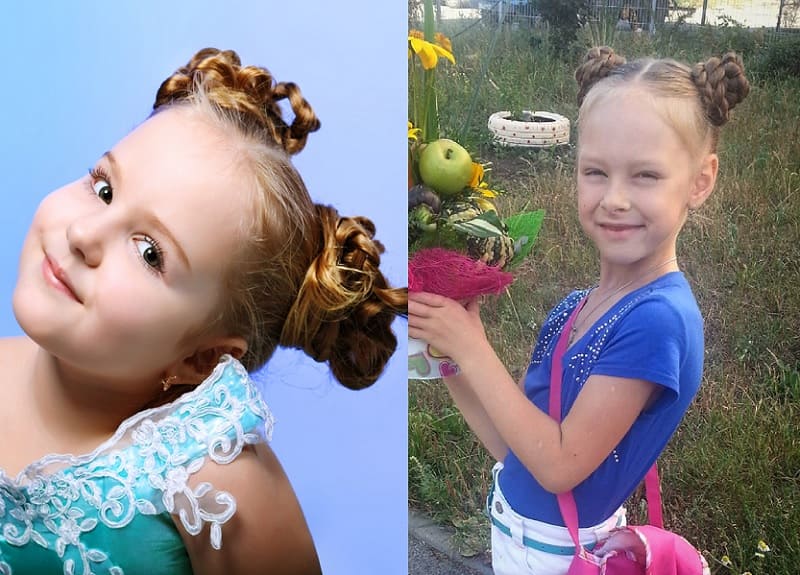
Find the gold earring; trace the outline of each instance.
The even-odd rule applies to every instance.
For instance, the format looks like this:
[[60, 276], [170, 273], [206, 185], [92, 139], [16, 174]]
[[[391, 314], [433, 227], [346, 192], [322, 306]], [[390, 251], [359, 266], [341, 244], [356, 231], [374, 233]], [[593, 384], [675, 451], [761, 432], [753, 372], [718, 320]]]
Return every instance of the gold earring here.
[[161, 379], [162, 387], [164, 392], [168, 391], [172, 385], [172, 384], [176, 382], [179, 377], [175, 375], [171, 375], [165, 377]]

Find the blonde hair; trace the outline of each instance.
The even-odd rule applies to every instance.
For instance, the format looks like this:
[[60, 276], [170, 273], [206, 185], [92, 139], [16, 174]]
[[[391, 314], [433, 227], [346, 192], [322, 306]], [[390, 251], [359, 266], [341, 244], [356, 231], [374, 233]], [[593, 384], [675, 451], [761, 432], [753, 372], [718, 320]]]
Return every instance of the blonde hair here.
[[716, 152], [719, 139], [719, 129], [730, 119], [730, 111], [748, 95], [749, 87], [741, 57], [733, 52], [726, 53], [720, 58], [714, 57], [691, 67], [671, 59], [642, 59], [628, 62], [608, 47], [591, 48], [574, 74], [579, 85], [578, 102], [580, 106], [578, 124], [600, 102], [632, 89], [638, 89], [652, 98], [654, 108], [675, 131], [693, 155]]
[[[407, 288], [391, 288], [379, 268], [384, 246], [374, 239], [375, 228], [371, 220], [361, 217], [341, 217], [333, 207], [313, 203], [299, 174], [291, 163], [290, 156], [304, 149], [308, 135], [320, 128], [320, 122], [296, 84], [289, 82], [276, 83], [267, 68], [242, 65], [236, 52], [205, 48], [161, 84], [153, 106], [154, 114], [174, 106], [186, 106], [198, 111], [229, 135], [245, 174], [249, 174], [259, 192], [253, 200], [253, 214], [242, 219], [244, 242], [226, 276], [226, 292], [220, 307], [206, 330], [220, 329], [246, 339], [248, 348], [241, 361], [249, 371], [264, 365], [278, 345], [301, 349], [318, 362], [327, 362], [335, 378], [345, 386], [356, 390], [373, 384], [398, 344], [390, 326], [396, 314], [407, 313]], [[295, 116], [290, 123], [285, 120], [279, 103], [287, 99]]]

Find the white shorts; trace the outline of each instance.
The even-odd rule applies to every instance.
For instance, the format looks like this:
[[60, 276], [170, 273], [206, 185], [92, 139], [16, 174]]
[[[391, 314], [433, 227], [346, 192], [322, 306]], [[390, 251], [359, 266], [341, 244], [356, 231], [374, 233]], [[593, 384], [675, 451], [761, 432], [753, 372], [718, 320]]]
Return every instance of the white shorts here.
[[[487, 510], [491, 518], [492, 565], [495, 575], [566, 575], [574, 555], [574, 545], [566, 527], [553, 525], [521, 516], [512, 509], [501, 492], [498, 481], [498, 475], [503, 466], [501, 462], [493, 467], [494, 485], [487, 499]], [[601, 524], [593, 527], [579, 529], [579, 541], [588, 548], [592, 548], [600, 541], [604, 540], [612, 529], [626, 525], [626, 510], [622, 507]]]

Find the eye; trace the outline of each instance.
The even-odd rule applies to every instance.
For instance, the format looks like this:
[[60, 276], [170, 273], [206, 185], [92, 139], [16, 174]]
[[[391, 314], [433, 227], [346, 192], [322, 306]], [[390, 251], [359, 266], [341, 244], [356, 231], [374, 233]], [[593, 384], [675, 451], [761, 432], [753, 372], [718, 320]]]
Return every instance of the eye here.
[[164, 261], [163, 252], [156, 240], [147, 236], [142, 236], [133, 240], [143, 261], [148, 267], [159, 272], [164, 272]]
[[109, 204], [112, 202], [113, 196], [113, 189], [108, 181], [108, 177], [101, 171], [98, 169], [92, 169], [90, 172], [90, 179], [91, 177], [90, 186], [93, 193], [101, 199], [104, 203]]
[[653, 172], [642, 172], [638, 174], [638, 177], [642, 179], [648, 179], [655, 180], [659, 179], [659, 175]]
[[584, 170], [584, 175], [587, 176], [603, 176], [606, 174], [601, 170], [593, 168], [588, 168]]

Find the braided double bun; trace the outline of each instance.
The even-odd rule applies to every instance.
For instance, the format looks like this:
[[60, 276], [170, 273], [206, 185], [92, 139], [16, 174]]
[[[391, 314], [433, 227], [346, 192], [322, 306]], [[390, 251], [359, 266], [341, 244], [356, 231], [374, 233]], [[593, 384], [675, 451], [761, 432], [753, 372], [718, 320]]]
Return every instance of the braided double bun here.
[[626, 63], [626, 59], [616, 54], [611, 47], [603, 46], [601, 47], [593, 47], [587, 53], [583, 61], [575, 71], [575, 78], [579, 86], [577, 97], [578, 106], [581, 105], [589, 89], [602, 79], [606, 77], [616, 68]]
[[327, 362], [336, 379], [348, 388], [360, 389], [371, 385], [377, 378], [396, 347], [396, 339], [390, 328], [395, 315], [407, 313], [407, 290], [390, 288], [386, 279], [380, 271], [380, 256], [384, 251], [383, 245], [374, 239], [375, 226], [369, 219], [361, 217], [341, 217], [331, 206], [315, 205], [319, 218], [322, 247], [308, 269], [298, 295], [285, 321], [280, 340], [281, 345], [301, 349], [315, 360]]
[[692, 67], [668, 58], [659, 59], [645, 58], [627, 62], [607, 47], [591, 48], [574, 74], [578, 83], [579, 121], [591, 112], [598, 101], [621, 98], [625, 94], [634, 93], [636, 97], [644, 96], [652, 101], [656, 111], [670, 124], [693, 155], [717, 151], [720, 127], [729, 120], [731, 110], [747, 96], [750, 88], [740, 56], [730, 51], [721, 57], [713, 57]]
[[[247, 122], [253, 122], [268, 132], [272, 140], [290, 155], [298, 153], [305, 147], [308, 135], [319, 129], [321, 124], [296, 84], [292, 82], [276, 82], [268, 69], [255, 66], [242, 66], [238, 55], [235, 51], [206, 48], [196, 53], [186, 65], [180, 68], [162, 83], [157, 93], [153, 109], [191, 99], [195, 96], [201, 87], [216, 106], [244, 116]], [[279, 102], [287, 98], [295, 117], [289, 125], [285, 120]]]
[[733, 52], [727, 52], [721, 58], [713, 57], [704, 62], [695, 64], [691, 70], [691, 77], [698, 89], [706, 109], [706, 113], [711, 123], [718, 127], [723, 125], [730, 119], [730, 111], [748, 95], [750, 90], [750, 85], [744, 73], [744, 67], [741, 57]]

